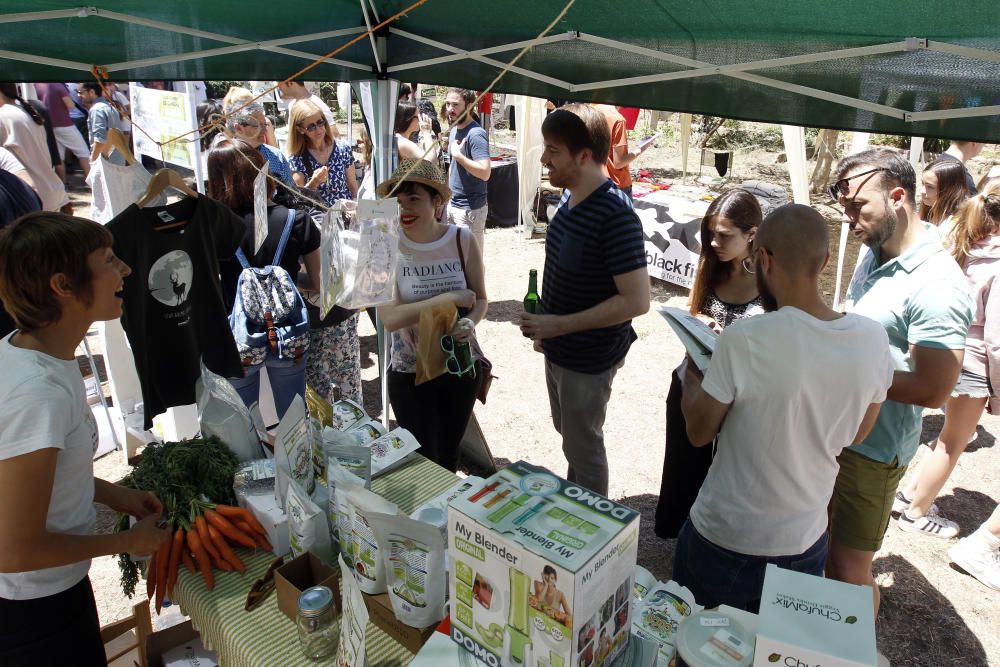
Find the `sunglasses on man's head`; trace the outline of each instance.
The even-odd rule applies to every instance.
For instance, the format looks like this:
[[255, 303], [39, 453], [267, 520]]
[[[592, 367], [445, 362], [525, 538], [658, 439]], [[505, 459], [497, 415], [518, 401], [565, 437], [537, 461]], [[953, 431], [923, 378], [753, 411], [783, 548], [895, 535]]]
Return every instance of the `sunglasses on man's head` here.
[[843, 178], [837, 181], [829, 187], [829, 192], [834, 200], [838, 200], [842, 196], [846, 196], [850, 190], [849, 182], [859, 177], [889, 170], [886, 168], [875, 168], [870, 170], [859, 173], [847, 178]]
[[324, 118], [304, 126], [299, 125], [305, 132], [310, 133], [314, 131], [319, 128], [324, 128], [327, 126], [327, 122]]

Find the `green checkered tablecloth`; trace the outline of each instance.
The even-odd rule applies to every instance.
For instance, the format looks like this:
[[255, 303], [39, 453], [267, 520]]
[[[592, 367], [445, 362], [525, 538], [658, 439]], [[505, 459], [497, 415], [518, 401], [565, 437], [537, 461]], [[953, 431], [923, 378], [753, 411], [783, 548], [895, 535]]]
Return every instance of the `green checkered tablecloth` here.
[[[221, 667], [290, 667], [334, 664], [333, 660], [321, 664], [306, 660], [300, 651], [295, 624], [278, 609], [276, 595], [272, 594], [261, 606], [249, 613], [244, 610], [246, 596], [252, 583], [261, 576], [274, 558], [273, 554], [257, 552], [252, 554], [245, 548], [238, 551], [247, 566], [246, 574], [215, 572], [216, 585], [213, 591], [208, 591], [200, 575], [191, 575], [182, 567], [175, 590], [176, 601], [198, 629], [206, 646], [218, 652]], [[372, 481], [372, 490], [398, 505], [401, 511], [409, 513], [421, 504], [441, 493], [457, 481], [456, 476], [419, 455], [414, 461]], [[373, 667], [402, 667], [412, 661], [413, 655], [372, 623], [368, 623], [366, 649], [368, 664]]]

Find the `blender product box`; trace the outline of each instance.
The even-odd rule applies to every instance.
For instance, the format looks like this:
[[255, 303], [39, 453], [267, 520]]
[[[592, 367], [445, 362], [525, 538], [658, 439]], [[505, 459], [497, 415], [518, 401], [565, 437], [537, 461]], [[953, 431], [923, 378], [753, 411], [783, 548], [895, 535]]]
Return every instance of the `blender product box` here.
[[871, 589], [779, 568], [771, 563], [766, 569], [759, 614], [759, 621], [753, 667], [820, 665], [824, 667], [875, 667], [877, 659], [873, 606]]
[[450, 502], [448, 514], [448, 539], [451, 639], [490, 667], [600, 667], [611, 664], [627, 647], [630, 633], [632, 592], [637, 553], [639, 513], [520, 460], [492, 476], [476, 491], [471, 490]]

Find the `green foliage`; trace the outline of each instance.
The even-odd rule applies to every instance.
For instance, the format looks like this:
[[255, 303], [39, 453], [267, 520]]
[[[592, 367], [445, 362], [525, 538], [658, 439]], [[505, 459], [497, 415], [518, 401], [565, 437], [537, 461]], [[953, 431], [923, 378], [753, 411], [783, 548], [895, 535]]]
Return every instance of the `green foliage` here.
[[212, 99], [217, 99], [221, 101], [225, 96], [229, 89], [234, 86], [244, 87], [248, 86], [246, 81], [205, 81], [207, 98]]
[[910, 145], [910, 137], [902, 135], [872, 134], [870, 138], [870, 144], [875, 145], [886, 146], [901, 149], [908, 149]]

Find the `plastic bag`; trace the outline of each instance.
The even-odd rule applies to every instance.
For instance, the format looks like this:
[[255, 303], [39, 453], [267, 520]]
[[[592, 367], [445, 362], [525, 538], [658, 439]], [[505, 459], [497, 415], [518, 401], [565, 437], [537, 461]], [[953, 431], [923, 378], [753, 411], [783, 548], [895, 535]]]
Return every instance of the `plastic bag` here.
[[356, 309], [388, 303], [394, 299], [398, 253], [399, 233], [398, 229], [399, 209], [397, 200], [393, 198], [380, 200], [361, 200], [358, 204], [356, 216], [349, 229], [341, 234], [342, 255], [345, 277], [344, 289], [337, 304], [345, 308]]
[[659, 643], [661, 660], [669, 661], [673, 654], [678, 629], [683, 619], [704, 608], [696, 603], [693, 592], [671, 580], [665, 583], [659, 583], [647, 591], [645, 597], [635, 605], [633, 620], [633, 632], [643, 637], [650, 638]]
[[371, 512], [366, 515], [375, 531], [386, 572], [388, 594], [396, 619], [410, 627], [423, 628], [437, 624], [445, 615], [447, 576], [445, 562], [446, 538], [436, 526], [405, 517]]
[[309, 497], [315, 490], [315, 476], [312, 459], [312, 447], [309, 426], [305, 416], [304, 402], [300, 396], [296, 396], [278, 425], [275, 443], [276, 489], [276, 501], [284, 510], [284, 502], [287, 491], [287, 480], [293, 480]]
[[251, 413], [229, 381], [209, 370], [202, 361], [201, 366], [201, 376], [196, 384], [196, 396], [199, 422], [202, 434], [206, 437], [215, 436], [231, 450], [242, 463], [262, 458], [264, 454]]
[[348, 211], [352, 212], [356, 204], [349, 200], [339, 200], [322, 218], [320, 253], [321, 263], [319, 316], [324, 319], [343, 294], [345, 289], [344, 261], [341, 238], [344, 229]]
[[369, 516], [372, 512], [395, 515], [399, 513], [396, 505], [359, 485], [346, 487], [345, 494], [350, 513], [351, 551], [355, 576], [362, 591], [371, 594], [386, 593], [385, 566]]
[[323, 562], [331, 562], [333, 556], [329, 531], [324, 513], [295, 482], [289, 483], [285, 504], [289, 535], [289, 543], [293, 557], [312, 550]]

